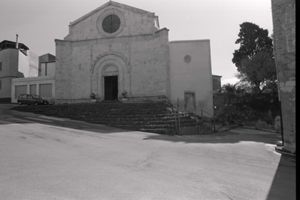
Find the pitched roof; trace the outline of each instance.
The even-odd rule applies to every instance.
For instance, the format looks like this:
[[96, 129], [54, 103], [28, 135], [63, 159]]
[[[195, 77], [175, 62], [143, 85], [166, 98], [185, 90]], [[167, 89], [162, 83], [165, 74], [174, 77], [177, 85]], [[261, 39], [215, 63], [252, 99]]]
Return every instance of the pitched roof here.
[[99, 7], [88, 13], [79, 18], [72, 22], [70, 22], [70, 26], [72, 26], [82, 21], [90, 16], [103, 9], [111, 5], [115, 7], [126, 9], [135, 12], [148, 15], [153, 15], [154, 17], [154, 12], [151, 12], [137, 8], [124, 4], [112, 1], [108, 1], [108, 2]]

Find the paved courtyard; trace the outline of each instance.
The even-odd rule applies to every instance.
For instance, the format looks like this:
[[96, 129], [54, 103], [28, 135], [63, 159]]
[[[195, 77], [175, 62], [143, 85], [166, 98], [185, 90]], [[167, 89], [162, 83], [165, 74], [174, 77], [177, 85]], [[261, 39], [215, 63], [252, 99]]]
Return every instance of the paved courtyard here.
[[24, 113], [13, 112], [8, 110], [8, 105], [0, 104], [0, 193], [1, 199], [10, 200], [80, 200], [84, 199], [93, 200], [170, 200], [225, 200], [229, 199], [242, 200], [252, 200], [295, 199], [295, 162], [292, 158], [284, 157], [274, 151], [275, 143], [279, 140], [279, 136], [274, 133], [243, 129], [235, 129], [231, 131], [211, 135], [193, 136], [170, 136], [141, 132], [132, 132], [109, 127], [70, 120]]

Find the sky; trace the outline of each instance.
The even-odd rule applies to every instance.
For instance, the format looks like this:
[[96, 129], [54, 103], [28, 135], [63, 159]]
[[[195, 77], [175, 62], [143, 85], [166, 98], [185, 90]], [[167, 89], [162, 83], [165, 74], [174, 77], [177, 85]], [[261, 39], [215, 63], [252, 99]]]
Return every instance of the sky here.
[[[273, 27], [271, 7], [271, 0], [149, 0], [115, 0], [115, 1], [155, 13], [159, 18], [160, 28], [169, 28], [169, 41], [180, 40], [186, 40], [209, 39], [211, 48], [211, 64], [213, 74], [222, 76], [221, 80], [222, 84], [231, 83], [235, 83], [237, 80], [236, 76], [237, 72], [232, 60], [234, 50], [240, 48], [235, 43], [239, 33], [240, 25], [244, 22], [252, 22], [269, 31], [269, 36], [273, 31]], [[55, 54], [55, 46], [54, 39], [63, 39], [68, 33], [68, 24], [100, 6], [109, 0], [0, 0], [0, 41], [5, 40], [10, 40], [14, 41], [18, 33], [20, 41], [30, 48], [35, 54], [40, 55], [47, 53]]]

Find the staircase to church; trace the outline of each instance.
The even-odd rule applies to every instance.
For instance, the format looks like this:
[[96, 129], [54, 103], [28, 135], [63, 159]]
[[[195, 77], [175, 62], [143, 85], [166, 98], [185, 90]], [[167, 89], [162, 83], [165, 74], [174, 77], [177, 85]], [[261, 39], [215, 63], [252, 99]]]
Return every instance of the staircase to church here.
[[193, 127], [195, 133], [196, 129], [194, 128], [199, 128], [199, 119], [197, 116], [185, 113], [180, 113], [176, 112], [174, 108], [171, 104], [163, 102], [139, 103], [132, 103], [110, 102], [102, 102], [97, 104], [97, 109], [96, 113], [97, 118], [94, 118], [92, 122], [126, 129], [131, 130], [135, 130], [158, 133], [163, 134], [178, 134], [179, 129], [183, 129], [187, 127]]
[[129, 130], [133, 130], [150, 132], [164, 134], [197, 134], [210, 132], [211, 127], [196, 115], [179, 112], [177, 112], [171, 104], [166, 102], [138, 102], [124, 103], [117, 101], [109, 102], [105, 102], [70, 104], [61, 104], [45, 106], [19, 106], [14, 108], [15, 110], [24, 111], [53, 116], [69, 118], [79, 120], [121, 128]]

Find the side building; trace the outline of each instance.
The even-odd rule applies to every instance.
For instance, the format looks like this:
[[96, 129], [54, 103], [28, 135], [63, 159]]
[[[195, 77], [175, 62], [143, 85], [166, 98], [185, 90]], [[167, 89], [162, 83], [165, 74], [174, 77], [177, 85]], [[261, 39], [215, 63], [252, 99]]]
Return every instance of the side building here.
[[37, 64], [38, 62], [37, 57], [34, 53], [29, 51], [29, 48], [25, 44], [21, 43], [5, 40], [0, 43], [0, 101], [11, 102], [11, 94], [12, 80], [15, 78], [37, 76], [38, 70]]
[[55, 84], [54, 80], [55, 72], [55, 62], [56, 60], [54, 55], [48, 53], [38, 57], [39, 62], [38, 65], [38, 73], [37, 75], [33, 77], [21, 78], [16, 78], [12, 79], [11, 94], [11, 102], [16, 104], [17, 100], [17, 99], [20, 94], [26, 94], [39, 95], [53, 103], [54, 102], [55, 94]]

